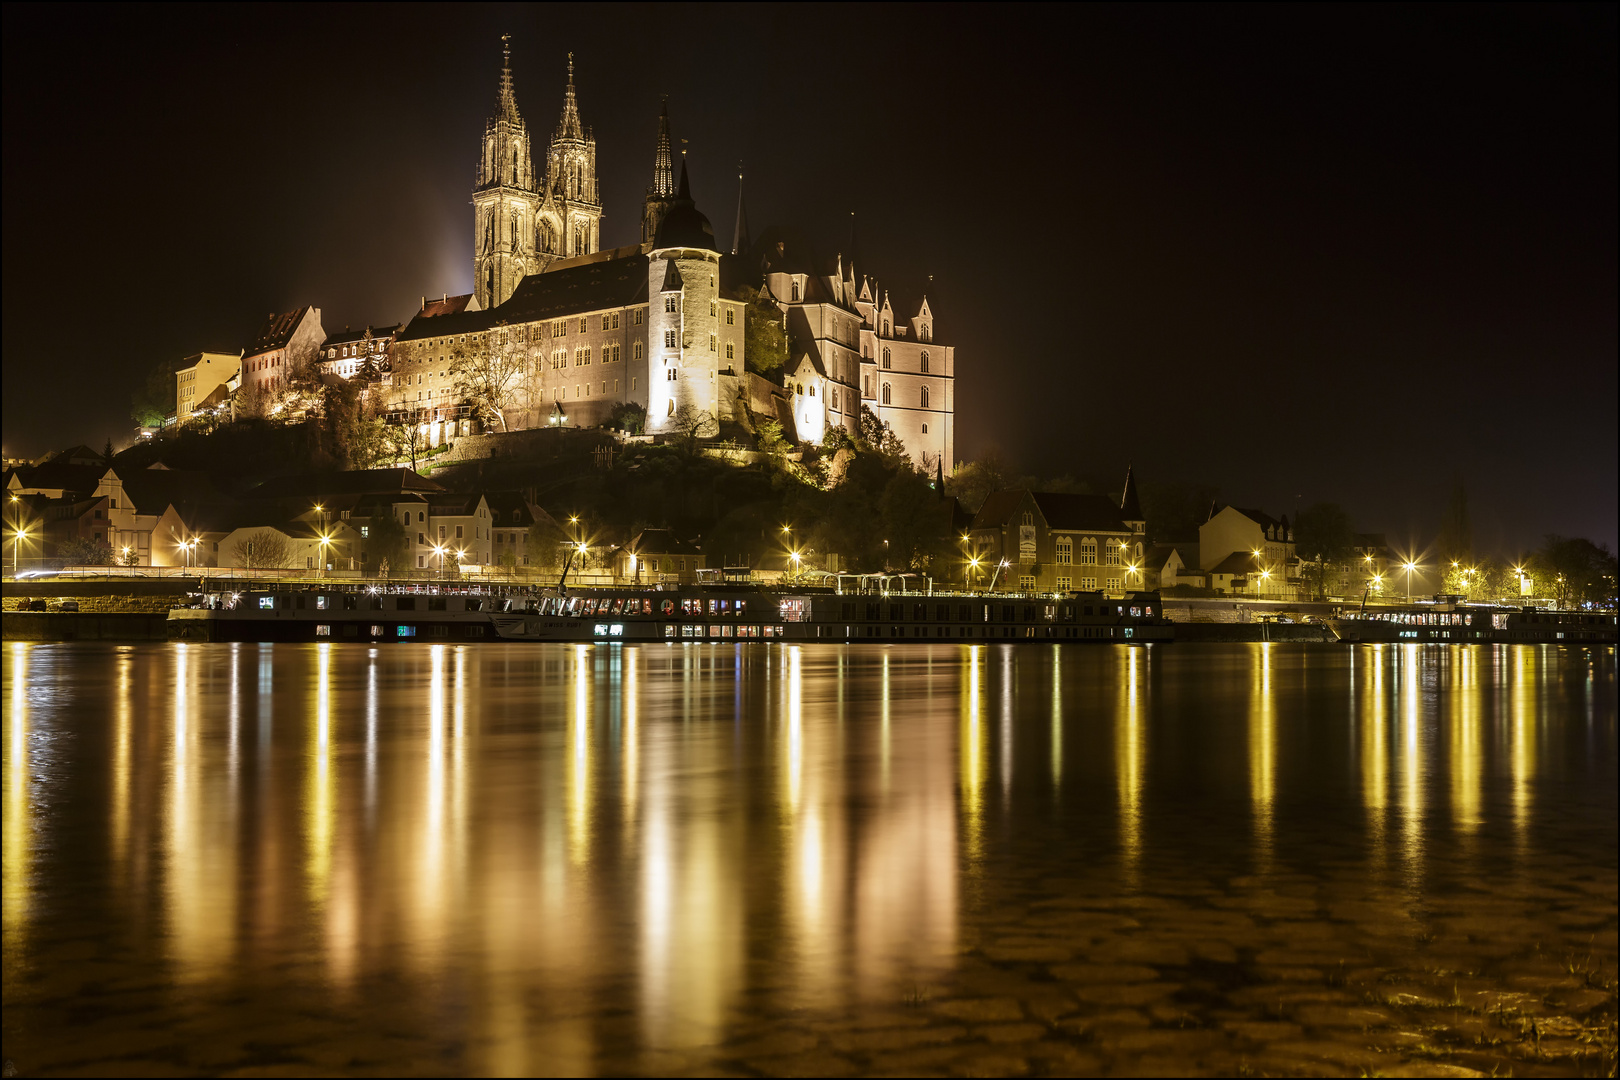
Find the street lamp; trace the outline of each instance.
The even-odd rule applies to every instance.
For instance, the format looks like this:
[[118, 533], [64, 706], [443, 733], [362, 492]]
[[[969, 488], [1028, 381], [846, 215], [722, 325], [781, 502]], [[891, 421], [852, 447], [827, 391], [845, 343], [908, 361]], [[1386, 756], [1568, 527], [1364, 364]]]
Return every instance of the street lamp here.
[[438, 567], [441, 579], [443, 575], [443, 558], [446, 551], [446, 546], [439, 544], [435, 544], [432, 549], [434, 553], [438, 558]]
[[20, 563], [19, 559], [20, 545], [22, 541], [27, 538], [28, 534], [26, 527], [19, 525], [14, 525], [14, 566], [13, 573], [14, 581], [17, 577]]
[[332, 542], [330, 536], [323, 531], [319, 538], [321, 566], [320, 565], [321, 577], [324, 578], [328, 562], [328, 547]]
[[1411, 601], [1411, 576], [1412, 572], [1415, 568], [1415, 563], [1409, 560], [1404, 565], [1407, 575], [1407, 599], [1409, 604]]
[[971, 588], [972, 581], [976, 578], [981, 565], [981, 559], [977, 556], [973, 556], [968, 559], [969, 575], [969, 584]]

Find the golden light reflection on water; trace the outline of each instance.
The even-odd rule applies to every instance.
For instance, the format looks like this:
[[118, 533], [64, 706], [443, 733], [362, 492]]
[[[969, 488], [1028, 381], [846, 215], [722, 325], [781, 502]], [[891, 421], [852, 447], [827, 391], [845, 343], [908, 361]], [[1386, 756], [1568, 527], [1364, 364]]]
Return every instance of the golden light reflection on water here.
[[26, 940], [30, 898], [29, 882], [32, 823], [29, 802], [29, 778], [27, 754], [29, 715], [27, 696], [32, 646], [21, 642], [8, 642], [10, 689], [6, 719], [6, 751], [4, 824], [3, 865], [4, 895], [4, 945], [8, 962]]
[[966, 648], [967, 679], [962, 684], [960, 718], [960, 777], [963, 827], [964, 853], [969, 873], [977, 873], [983, 854], [984, 805], [983, 792], [986, 772], [984, 735], [981, 717], [982, 689], [982, 671], [986, 646], [971, 645]]
[[1145, 760], [1142, 673], [1146, 649], [1128, 648], [1120, 654], [1120, 663], [1124, 669], [1120, 684], [1120, 697], [1115, 724], [1115, 751], [1119, 808], [1121, 860], [1126, 887], [1134, 890], [1139, 887], [1139, 863], [1142, 852], [1142, 794]]
[[1249, 711], [1249, 770], [1254, 839], [1254, 862], [1261, 872], [1270, 871], [1272, 864], [1274, 833], [1273, 808], [1275, 796], [1276, 719], [1272, 677], [1272, 643], [1262, 643], [1252, 647], [1258, 652], [1251, 667], [1253, 684], [1251, 688]]
[[1473, 834], [1481, 824], [1481, 800], [1484, 764], [1480, 738], [1482, 704], [1478, 676], [1478, 667], [1482, 651], [1481, 646], [1465, 646], [1458, 649], [1448, 692], [1445, 696], [1449, 725], [1449, 769], [1451, 780], [1451, 797], [1454, 827], [1461, 833]]
[[1363, 672], [1360, 690], [1362, 709], [1360, 720], [1361, 737], [1360, 754], [1362, 796], [1366, 814], [1370, 854], [1375, 864], [1382, 864], [1387, 849], [1386, 838], [1388, 791], [1388, 762], [1385, 672], [1392, 650], [1380, 644], [1369, 647], [1370, 660], [1360, 666]]
[[[86, 770], [95, 799], [60, 800], [105, 834], [51, 873], [76, 873], [104, 858], [103, 878], [73, 888], [107, 898], [114, 931], [160, 943], [161, 979], [218, 985], [273, 983], [295, 968], [315, 1010], [343, 1000], [377, 1010], [421, 1009], [400, 1031], [449, 1024], [465, 1049], [452, 1072], [602, 1071], [624, 1043], [688, 1050], [723, 1043], [763, 1000], [790, 1010], [889, 1002], [940, 980], [983, 938], [972, 921], [1005, 881], [1072, 881], [1100, 895], [1163, 889], [1163, 866], [1221, 881], [1242, 863], [1283, 874], [1311, 828], [1362, 830], [1369, 870], [1391, 863], [1409, 888], [1517, 842], [1525, 857], [1555, 745], [1553, 649], [1392, 646], [1337, 650], [1268, 645], [1217, 650], [915, 646], [876, 648], [717, 644], [540, 648], [274, 646], [194, 645], [106, 650], [98, 697], [76, 714], [61, 704], [74, 690], [28, 691], [57, 677], [59, 651], [7, 644], [4, 890], [6, 948], [20, 947], [54, 911], [35, 900], [37, 864], [61, 859], [29, 787], [51, 778], [52, 723], [82, 725], [58, 770]], [[1119, 865], [1098, 856], [1093, 827], [1117, 814]], [[1581, 708], [1593, 697], [1614, 687], [1582, 671]], [[381, 978], [403, 1001], [373, 1000]]]

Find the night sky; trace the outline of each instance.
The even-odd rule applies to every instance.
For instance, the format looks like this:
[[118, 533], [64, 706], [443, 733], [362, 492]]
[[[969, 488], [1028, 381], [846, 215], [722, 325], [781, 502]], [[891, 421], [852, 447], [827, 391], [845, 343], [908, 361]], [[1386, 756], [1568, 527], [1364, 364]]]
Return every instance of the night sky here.
[[606, 245], [636, 242], [662, 94], [688, 153], [694, 195], [729, 246], [741, 158], [753, 231], [789, 226], [827, 254], [847, 249], [854, 212], [861, 263], [908, 306], [926, 289], [942, 341], [957, 346], [958, 457], [996, 449], [1022, 471], [1116, 482], [1130, 460], [1144, 477], [1217, 485], [1224, 500], [1283, 513], [1325, 499], [1398, 544], [1431, 538], [1457, 475], [1466, 483], [1479, 546], [1521, 549], [1551, 531], [1617, 542], [1616, 8], [1221, 8], [660, 6], [4, 8], [4, 452], [130, 440], [129, 393], [156, 361], [205, 349], [239, 350], [266, 313], [314, 303], [329, 331], [410, 318], [422, 295], [471, 291], [471, 186], [482, 125], [495, 106], [501, 32], [511, 32], [518, 107], [538, 138], [555, 128], [572, 49], [582, 117], [596, 132]]

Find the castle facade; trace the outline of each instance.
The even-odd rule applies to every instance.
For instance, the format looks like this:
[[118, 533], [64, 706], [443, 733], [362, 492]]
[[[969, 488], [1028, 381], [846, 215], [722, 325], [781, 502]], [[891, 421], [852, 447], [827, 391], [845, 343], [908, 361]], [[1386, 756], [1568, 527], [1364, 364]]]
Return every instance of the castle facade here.
[[[863, 406], [896, 431], [920, 469], [954, 468], [954, 350], [933, 340], [934, 317], [925, 296], [902, 318], [886, 293], [841, 256], [828, 266], [783, 245], [750, 252], [739, 192], [736, 236], [727, 250], [693, 200], [683, 159], [677, 168], [666, 105], [659, 118], [652, 177], [642, 208], [640, 244], [603, 250], [594, 135], [581, 123], [571, 55], [561, 119], [544, 153], [544, 176], [534, 168], [535, 146], [517, 104], [505, 38], [496, 113], [486, 122], [474, 190], [474, 294], [425, 305], [396, 338], [387, 399], [394, 419], [424, 427], [430, 443], [481, 424], [493, 430], [606, 424], [640, 410], [649, 433], [688, 431], [704, 415], [721, 424], [770, 417], [801, 442], [819, 444], [832, 426], [858, 431]], [[789, 358], [778, 383], [747, 370], [744, 350], [750, 300], [758, 294], [773, 302], [788, 336]]]

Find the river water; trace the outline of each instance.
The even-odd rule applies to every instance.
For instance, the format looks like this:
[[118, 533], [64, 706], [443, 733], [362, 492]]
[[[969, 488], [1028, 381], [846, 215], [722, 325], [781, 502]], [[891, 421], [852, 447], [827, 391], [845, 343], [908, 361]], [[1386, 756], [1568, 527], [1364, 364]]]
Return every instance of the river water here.
[[1617, 942], [1616, 651], [1528, 646], [649, 646], [37, 645], [9, 642], [4, 649], [4, 1056], [21, 1075], [132, 1073], [358, 1074], [1251, 1072], [1613, 1074]]

